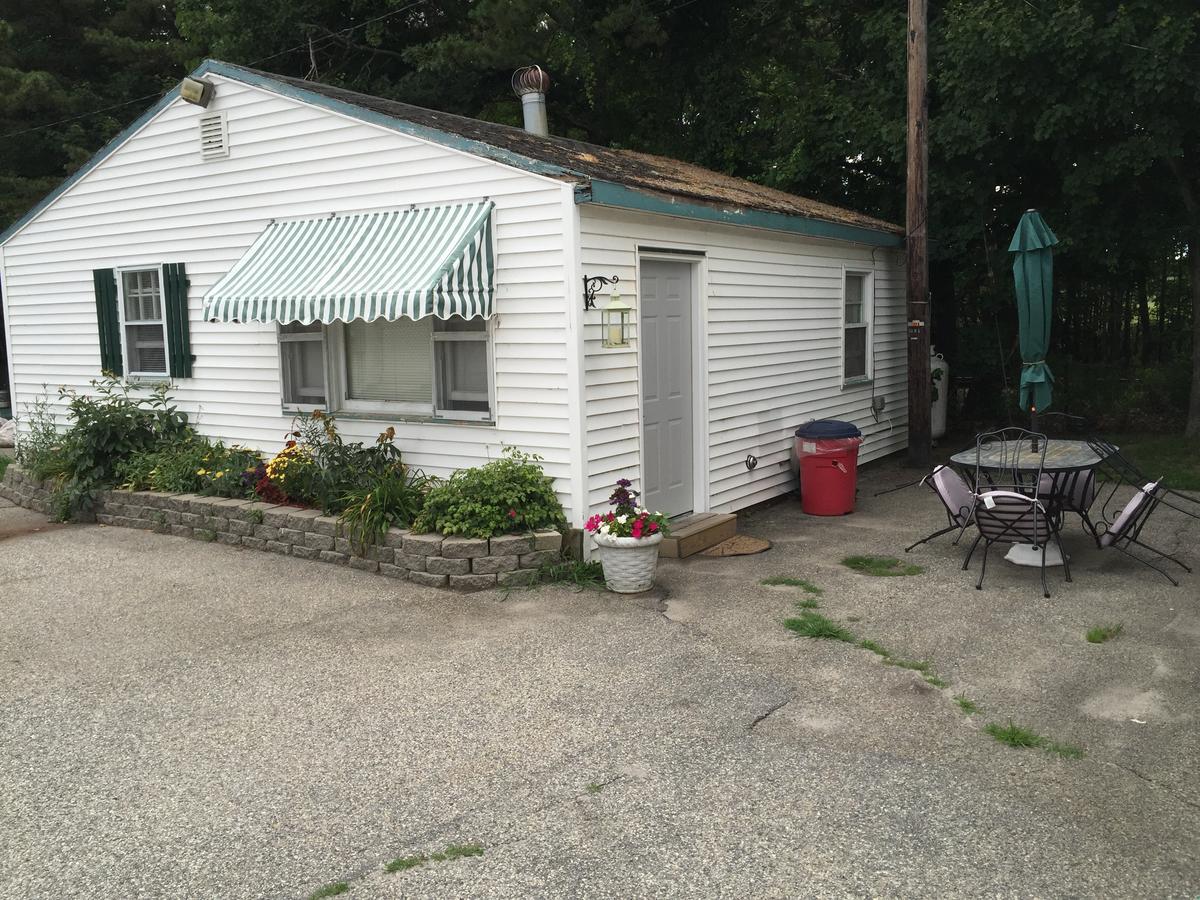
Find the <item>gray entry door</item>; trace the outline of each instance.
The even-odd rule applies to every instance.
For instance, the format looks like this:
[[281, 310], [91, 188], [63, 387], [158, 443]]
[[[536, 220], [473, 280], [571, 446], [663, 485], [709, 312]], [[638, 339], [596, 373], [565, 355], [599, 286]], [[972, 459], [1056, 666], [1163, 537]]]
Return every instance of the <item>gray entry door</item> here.
[[693, 512], [693, 447], [692, 266], [686, 263], [645, 260], [641, 262], [640, 317], [642, 408], [644, 455], [642, 470], [643, 503], [648, 509], [674, 515]]

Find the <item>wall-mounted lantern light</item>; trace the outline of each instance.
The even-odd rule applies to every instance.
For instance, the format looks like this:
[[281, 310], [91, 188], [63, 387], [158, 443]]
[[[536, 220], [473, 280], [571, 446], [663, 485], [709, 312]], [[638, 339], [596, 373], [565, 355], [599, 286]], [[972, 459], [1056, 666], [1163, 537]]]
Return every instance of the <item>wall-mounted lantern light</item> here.
[[597, 291], [603, 286], [611, 284], [615, 284], [619, 282], [619, 277], [615, 275], [610, 278], [603, 276], [583, 276], [584, 288], [584, 310], [594, 309]]
[[205, 80], [185, 77], [180, 84], [180, 97], [187, 102], [203, 107], [207, 107], [211, 101], [215, 91], [215, 87], [213, 83]]
[[622, 301], [619, 294], [614, 292], [611, 296], [610, 301], [601, 312], [603, 343], [604, 348], [626, 348], [630, 346], [631, 316], [632, 310], [630, 306]]

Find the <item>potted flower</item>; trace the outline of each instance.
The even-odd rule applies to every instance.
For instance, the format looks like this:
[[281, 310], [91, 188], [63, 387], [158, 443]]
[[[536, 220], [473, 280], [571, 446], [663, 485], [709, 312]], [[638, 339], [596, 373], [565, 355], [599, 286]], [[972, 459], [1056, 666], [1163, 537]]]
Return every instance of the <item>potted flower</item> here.
[[652, 512], [637, 506], [638, 492], [631, 489], [631, 481], [620, 478], [609, 500], [614, 509], [609, 512], [592, 516], [585, 524], [585, 530], [592, 535], [597, 547], [608, 589], [620, 593], [639, 593], [652, 587], [661, 541], [669, 530], [667, 518], [659, 512]]

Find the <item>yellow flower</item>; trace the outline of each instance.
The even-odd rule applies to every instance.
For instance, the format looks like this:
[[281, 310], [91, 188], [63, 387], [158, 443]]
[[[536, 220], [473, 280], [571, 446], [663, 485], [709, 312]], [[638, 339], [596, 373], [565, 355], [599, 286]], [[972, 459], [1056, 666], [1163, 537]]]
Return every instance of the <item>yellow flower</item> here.
[[226, 473], [223, 471], [218, 471], [213, 474], [213, 478], [216, 479], [222, 478]]
[[207, 475], [208, 471], [203, 468], [196, 470], [196, 475], [201, 476]]

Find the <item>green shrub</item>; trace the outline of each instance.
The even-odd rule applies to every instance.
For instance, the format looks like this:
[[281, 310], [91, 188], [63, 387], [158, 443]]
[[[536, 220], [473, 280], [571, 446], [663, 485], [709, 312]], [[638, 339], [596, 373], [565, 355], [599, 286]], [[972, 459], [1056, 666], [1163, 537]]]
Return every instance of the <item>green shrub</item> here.
[[221, 442], [210, 443], [199, 435], [189, 432], [182, 437], [149, 452], [136, 454], [120, 462], [116, 471], [116, 482], [127, 490], [152, 490], [173, 493], [192, 493], [241, 498], [254, 496], [253, 478], [246, 475], [253, 472], [261, 461], [257, 451], [237, 446], [227, 447]]
[[340, 523], [350, 541], [361, 549], [378, 542], [390, 527], [406, 527], [411, 524], [423, 507], [427, 493], [436, 482], [434, 478], [397, 461], [380, 474], [370, 473], [362, 483], [346, 493], [341, 500], [343, 507]]
[[507, 446], [502, 458], [482, 466], [458, 471], [449, 480], [430, 491], [421, 514], [413, 522], [414, 530], [482, 538], [513, 532], [565, 527], [565, 517], [551, 480], [540, 467], [541, 458]]
[[117, 469], [124, 461], [136, 455], [150, 452], [170, 442], [188, 437], [190, 433], [185, 415], [172, 406], [168, 384], [157, 384], [145, 398], [135, 395], [136, 385], [109, 376], [91, 382], [96, 394], [84, 394], [68, 388], [60, 388], [60, 397], [67, 400], [71, 426], [62, 439], [62, 451], [65, 458], [65, 470], [76, 480], [85, 485], [106, 486], [115, 483]]

